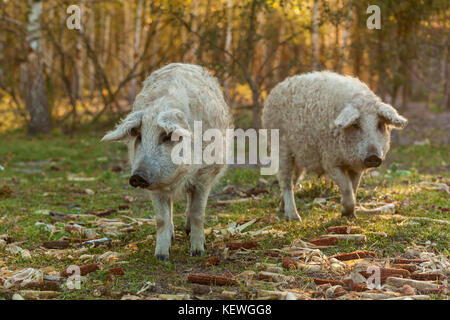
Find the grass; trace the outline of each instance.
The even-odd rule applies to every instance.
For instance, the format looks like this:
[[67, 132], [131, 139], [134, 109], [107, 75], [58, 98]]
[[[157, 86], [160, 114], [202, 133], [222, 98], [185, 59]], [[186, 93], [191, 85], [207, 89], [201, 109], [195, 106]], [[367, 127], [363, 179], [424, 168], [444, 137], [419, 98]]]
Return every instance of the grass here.
[[[101, 132], [94, 131], [87, 133], [80, 133], [72, 137], [59, 134], [30, 138], [19, 132], [0, 135], [0, 165], [6, 168], [0, 174], [0, 234], [7, 234], [20, 242], [20, 246], [31, 251], [33, 258], [27, 261], [0, 248], [0, 263], [12, 270], [28, 267], [49, 268], [58, 271], [72, 264], [83, 264], [78, 258], [66, 255], [60, 259], [44, 255], [39, 247], [42, 242], [74, 236], [64, 230], [65, 222], [56, 222], [39, 210], [48, 210], [74, 214], [107, 209], [127, 205], [128, 211], [114, 213], [106, 218], [120, 218], [124, 214], [132, 217], [150, 218], [154, 214], [148, 195], [142, 191], [131, 188], [127, 182], [128, 174], [125, 145], [100, 143]], [[207, 208], [206, 228], [227, 225], [234, 221], [256, 218], [261, 219], [249, 228], [256, 231], [269, 225], [280, 232], [287, 232], [284, 237], [267, 237], [260, 241], [258, 250], [234, 260], [224, 260], [217, 266], [205, 267], [205, 259], [211, 255], [222, 255], [223, 241], [211, 234], [207, 236], [207, 254], [203, 257], [189, 257], [189, 241], [183, 230], [185, 203], [179, 202], [174, 206], [175, 239], [172, 243], [170, 261], [164, 264], [153, 257], [156, 238], [155, 226], [142, 225], [134, 232], [115, 237], [111, 247], [88, 248], [84, 254], [99, 255], [106, 251], [128, 252], [129, 256], [122, 264], [126, 275], [107, 282], [108, 271], [102, 270], [85, 277], [80, 290], [63, 289], [59, 299], [106, 299], [119, 298], [125, 294], [136, 294], [148, 281], [156, 283], [154, 293], [190, 293], [190, 287], [185, 276], [192, 272], [224, 273], [229, 272], [236, 274], [254, 267], [255, 263], [280, 262], [266, 254], [266, 249], [284, 247], [296, 239], [308, 240], [325, 233], [327, 227], [349, 223], [340, 217], [339, 190], [329, 181], [308, 176], [296, 194], [297, 207], [303, 219], [302, 223], [286, 222], [278, 212], [279, 190], [275, 177], [265, 177], [270, 193], [261, 195], [261, 199], [219, 207], [211, 205], [215, 200], [211, 200]], [[448, 182], [450, 178], [447, 161], [450, 157], [450, 148], [441, 146], [424, 145], [420, 146], [393, 147], [378, 176], [365, 176], [358, 192], [358, 202], [382, 201], [387, 195], [397, 203], [409, 202], [408, 206], [399, 206], [396, 213], [408, 217], [425, 217], [448, 220], [448, 213], [441, 209], [450, 206], [448, 195], [438, 190], [427, 190], [417, 186], [420, 181]], [[384, 232], [387, 236], [369, 233], [367, 244], [341, 243], [324, 251], [326, 255], [363, 249], [375, 251], [383, 258], [402, 254], [406, 247], [416, 244], [426, 244], [439, 253], [448, 255], [449, 241], [449, 225], [426, 221], [418, 221], [402, 223], [394, 219], [377, 219], [372, 215], [361, 215], [349, 224], [361, 226], [365, 231]], [[253, 169], [229, 170], [213, 191], [217, 195], [229, 184], [245, 189], [253, 188], [260, 180], [259, 170]], [[290, 271], [285, 273], [296, 275], [300, 287], [307, 286], [311, 279], [305, 274]], [[324, 209], [312, 202], [317, 197], [330, 198], [330, 204]], [[243, 287], [239, 292], [239, 298], [252, 297], [252, 288]], [[47, 231], [39, 222], [54, 225], [63, 231], [53, 232]], [[91, 228], [92, 218], [85, 216], [78, 221]], [[93, 293], [100, 287], [106, 287], [107, 293], [99, 297]], [[214, 288], [210, 298], [217, 298], [222, 289]], [[126, 246], [131, 243], [137, 244], [137, 251], [130, 251]], [[71, 177], [92, 178], [87, 181], [72, 181]], [[125, 201], [131, 196], [137, 200], [131, 202]], [[96, 194], [87, 194], [86, 189], [92, 190]], [[269, 282], [265, 289], [272, 288]]]

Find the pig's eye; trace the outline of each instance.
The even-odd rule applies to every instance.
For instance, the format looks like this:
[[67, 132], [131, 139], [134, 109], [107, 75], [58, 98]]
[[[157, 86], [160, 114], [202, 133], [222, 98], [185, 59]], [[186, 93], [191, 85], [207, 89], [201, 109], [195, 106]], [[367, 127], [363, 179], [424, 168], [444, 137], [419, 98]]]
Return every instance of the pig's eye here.
[[160, 139], [159, 139], [161, 144], [171, 142], [172, 134], [173, 133], [166, 134], [168, 133], [162, 133], [160, 137]]
[[377, 127], [379, 131], [384, 131], [385, 127], [385, 125], [383, 121], [379, 121]]

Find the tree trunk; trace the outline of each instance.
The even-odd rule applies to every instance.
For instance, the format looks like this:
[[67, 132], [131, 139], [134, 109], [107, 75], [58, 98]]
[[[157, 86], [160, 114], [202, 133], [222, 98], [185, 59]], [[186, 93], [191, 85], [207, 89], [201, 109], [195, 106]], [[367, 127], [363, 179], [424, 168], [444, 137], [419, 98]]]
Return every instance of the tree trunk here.
[[160, 25], [159, 21], [160, 22], [161, 17], [160, 15], [157, 19], [155, 26], [155, 30], [152, 41], [150, 45], [150, 52], [149, 65], [151, 69], [153, 69], [158, 66], [156, 66], [159, 48], [159, 43]]
[[442, 69], [443, 94], [443, 96], [442, 107], [444, 111], [446, 109], [450, 111], [450, 101], [449, 96], [450, 92], [449, 71], [449, 61], [450, 45], [448, 41], [448, 36], [446, 40], [444, 43], [444, 55], [442, 63], [443, 64]]
[[355, 17], [356, 21], [355, 22], [355, 27], [353, 31], [352, 48], [353, 46], [353, 74], [358, 77], [360, 77], [363, 54], [361, 39], [361, 31], [357, 28], [360, 24], [360, 19], [361, 19], [359, 14], [358, 13]]
[[119, 75], [117, 78], [119, 82], [123, 79], [130, 69], [133, 58], [132, 57], [133, 52], [132, 47], [133, 43], [132, 42], [132, 34], [133, 34], [131, 26], [132, 22], [131, 8], [131, 4], [129, 0], [123, 0], [124, 16], [123, 36], [122, 40], [120, 44], [120, 51], [119, 55], [121, 58], [119, 64]]
[[343, 41], [340, 52], [340, 56], [338, 68], [338, 73], [342, 73], [343, 66], [345, 59], [345, 51], [347, 46], [347, 42], [352, 18], [353, 2], [353, 0], [350, 0], [348, 6], [348, 13], [347, 17], [344, 31], [343, 36]]
[[[95, 6], [93, 3], [90, 9], [90, 13], [88, 23], [89, 45], [95, 52]], [[89, 76], [89, 96], [91, 100], [93, 99], [95, 88], [95, 68], [94, 63], [91, 58], [89, 60], [88, 70]]]
[[[199, 38], [198, 37], [193, 41], [197, 44], [196, 57], [196, 63], [201, 64], [205, 62], [203, 58], [204, 52], [207, 45], [206, 40], [205, 42], [205, 37], [201, 36], [203, 37]], [[209, 26], [209, 15], [211, 12], [211, 0], [206, 0], [205, 14], [204, 18], [202, 22], [203, 29], [201, 30], [208, 30]], [[193, 0], [196, 2], [196, 6], [198, 6], [198, 0]], [[197, 25], [197, 32], [200, 32], [200, 29]]]
[[[75, 63], [73, 75], [73, 86], [72, 93], [75, 100], [82, 99], [83, 85], [83, 67], [84, 69], [83, 56], [82, 33], [84, 32], [83, 23], [85, 21], [82, 21], [80, 30], [78, 30], [79, 34], [77, 38], [75, 54]], [[80, 1], [79, 5], [80, 7], [82, 18], [84, 15], [84, 1]]]
[[333, 51], [334, 53], [334, 69], [337, 73], [340, 66], [340, 62], [341, 64], [342, 57], [340, 53], [340, 25], [338, 22], [334, 25], [335, 29], [335, 38], [334, 36], [335, 42]]
[[250, 86], [252, 93], [253, 113], [253, 124], [252, 124], [254, 129], [259, 129], [261, 124], [260, 113], [261, 113], [261, 109], [260, 94], [256, 85], [253, 81], [252, 83], [251, 81]]
[[[101, 64], [100, 62], [101, 68], [105, 70], [106, 65], [108, 61], [108, 59], [110, 52], [110, 39], [111, 19], [111, 15], [107, 8], [105, 8], [104, 19], [104, 24], [103, 45], [103, 53], [101, 57]], [[98, 87], [99, 92], [99, 96], [102, 97], [102, 85], [101, 83], [99, 89]]]
[[[143, 5], [143, 0], [138, 0], [136, 11], [136, 18], [134, 38], [133, 55], [133, 66], [138, 62], [139, 58], [139, 54], [141, 34], [141, 28]], [[137, 93], [137, 78], [133, 77], [131, 80], [130, 87], [128, 95], [128, 101], [130, 105], [132, 105]], [[136, 73], [138, 73], [140, 68], [136, 68]]]
[[286, 18], [284, 14], [283, 14], [280, 20], [280, 28], [278, 36], [278, 40], [276, 56], [275, 59], [276, 61], [274, 65], [276, 69], [275, 74], [274, 81], [279, 82], [283, 80], [284, 76], [282, 68], [283, 48], [284, 47], [280, 44], [284, 41], [284, 39], [286, 32]]
[[[6, 32], [4, 26], [4, 19], [0, 20], [0, 30], [2, 30], [0, 33], [0, 87], [2, 86], [3, 82], [4, 75], [5, 73], [4, 68], [6, 65], [5, 60], [4, 62], [5, 57], [4, 52], [4, 44], [6, 40]], [[1, 0], [0, 2], [0, 6], [2, 14], [4, 9], [4, 7], [3, 9], [4, 4]], [[1, 95], [0, 98], [1, 100]]]
[[[197, 56], [199, 48], [198, 44], [200, 40], [199, 40], [197, 35], [193, 34], [195, 35], [191, 35], [190, 39], [191, 43], [189, 44], [189, 48], [186, 54], [186, 61], [190, 63], [195, 63], [199, 60]], [[200, 17], [199, 18], [198, 5], [198, 0], [193, 0], [192, 3], [193, 7], [192, 10], [193, 18], [191, 25], [191, 29], [193, 33], [197, 33], [199, 28], [199, 24], [198, 21]]]
[[319, 51], [319, 0], [314, 0], [313, 8], [312, 21], [312, 31], [311, 38], [313, 46], [313, 66], [314, 70], [320, 70]]
[[246, 45], [244, 50], [246, 52], [244, 60], [241, 66], [244, 75], [252, 93], [253, 113], [253, 128], [258, 129], [260, 126], [260, 118], [259, 120], [260, 108], [261, 106], [259, 100], [260, 97], [258, 85], [254, 78], [254, 77], [259, 75], [254, 75], [252, 71], [252, 62], [254, 65], [255, 55], [255, 49], [257, 41], [256, 34], [258, 20], [257, 19], [257, 15], [259, 7], [259, 0], [253, 0], [251, 4], [250, 4], [248, 20], [248, 28], [246, 31], [246, 40], [245, 38]]
[[[224, 48], [227, 53], [231, 53], [232, 41], [232, 32], [233, 14], [232, 10], [233, 2], [232, 0], [227, 0], [227, 18], [226, 31], [225, 48]], [[225, 64], [227, 68], [227, 71], [225, 75], [224, 86], [224, 94], [228, 101], [230, 100], [229, 91], [230, 90], [231, 74], [230, 70], [231, 66], [231, 59], [229, 55], [225, 53]]]
[[376, 67], [378, 71], [377, 88], [377, 95], [383, 100], [385, 100], [386, 94], [386, 81], [387, 77], [386, 70], [384, 55], [383, 42], [384, 44], [384, 33], [378, 31], [377, 36], [377, 52], [376, 50], [377, 62]]
[[51, 120], [47, 98], [42, 64], [41, 62], [43, 49], [42, 46], [41, 19], [42, 11], [42, 0], [28, 0], [29, 10], [27, 25], [27, 33], [28, 53], [24, 77], [25, 89], [25, 101], [30, 117], [28, 132], [31, 135], [44, 132], [49, 132], [51, 129]]

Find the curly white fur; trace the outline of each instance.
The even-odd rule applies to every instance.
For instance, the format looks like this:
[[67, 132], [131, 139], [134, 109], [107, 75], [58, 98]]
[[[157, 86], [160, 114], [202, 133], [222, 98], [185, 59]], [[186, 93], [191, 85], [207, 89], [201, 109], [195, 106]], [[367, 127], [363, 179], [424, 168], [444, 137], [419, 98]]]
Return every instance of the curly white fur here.
[[294, 76], [286, 79], [275, 87], [268, 96], [263, 111], [262, 120], [264, 128], [280, 130], [280, 165], [279, 178], [282, 191], [282, 209], [288, 219], [299, 220], [293, 196], [293, 186], [304, 171], [311, 171], [320, 174], [326, 173], [339, 185], [342, 194], [343, 214], [347, 216], [354, 216], [355, 197], [361, 174], [367, 169], [364, 160], [371, 154], [383, 160], [389, 148], [390, 132], [392, 128], [401, 129], [406, 126], [407, 120], [398, 114], [395, 109], [381, 101], [366, 85], [356, 78], [340, 75], [332, 72], [324, 71]]
[[[191, 254], [203, 254], [205, 242], [203, 226], [206, 203], [213, 183], [224, 173], [225, 164], [174, 164], [171, 158], [172, 143], [161, 143], [158, 137], [171, 133], [178, 129], [191, 134], [196, 121], [201, 121], [203, 131], [212, 128], [220, 129], [225, 138], [226, 129], [233, 127], [231, 115], [217, 80], [209, 71], [199, 66], [188, 64], [172, 63], [154, 72], [145, 81], [142, 89], [135, 101], [132, 112], [120, 123], [116, 129], [105, 136], [102, 140], [111, 141], [123, 140], [128, 141], [129, 155], [133, 174], [145, 178], [148, 182], [157, 221], [157, 239], [155, 255], [162, 260], [168, 259], [171, 239], [173, 235], [172, 204], [177, 196], [184, 196], [187, 200], [186, 231], [191, 233]], [[134, 136], [129, 136], [132, 131], [140, 131]]]

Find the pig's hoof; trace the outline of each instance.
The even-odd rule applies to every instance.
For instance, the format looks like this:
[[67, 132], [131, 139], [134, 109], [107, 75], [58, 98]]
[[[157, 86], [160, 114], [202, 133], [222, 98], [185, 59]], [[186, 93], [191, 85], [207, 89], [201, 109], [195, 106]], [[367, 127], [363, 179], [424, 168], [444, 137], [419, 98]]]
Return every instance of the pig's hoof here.
[[197, 256], [201, 256], [205, 253], [204, 252], [203, 250], [194, 250], [190, 252], [190, 256], [192, 257]]
[[154, 256], [157, 258], [157, 259], [165, 262], [166, 261], [168, 261], [169, 257], [168, 255], [158, 254]]
[[297, 214], [293, 215], [289, 215], [289, 216], [287, 215], [285, 216], [286, 220], [291, 221], [296, 221], [300, 222], [302, 221], [301, 217]]
[[343, 218], [352, 219], [356, 219], [357, 217], [355, 213], [353, 212], [349, 213], [342, 213], [341, 217]]

